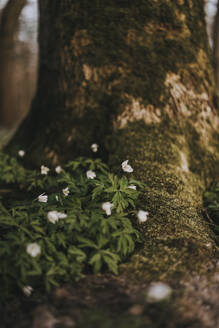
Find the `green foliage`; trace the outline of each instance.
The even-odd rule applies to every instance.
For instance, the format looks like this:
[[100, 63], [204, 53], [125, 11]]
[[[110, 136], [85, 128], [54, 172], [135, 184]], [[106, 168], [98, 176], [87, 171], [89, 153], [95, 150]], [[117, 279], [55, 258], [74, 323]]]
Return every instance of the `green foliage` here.
[[217, 233], [219, 233], [219, 183], [215, 183], [209, 190], [205, 192], [204, 197], [204, 204], [207, 210], [207, 212], [210, 218], [214, 224], [213, 225], [213, 230]]
[[[141, 236], [137, 229], [136, 214], [137, 201], [143, 184], [124, 175], [120, 178], [110, 172], [108, 167], [98, 159], [79, 158], [67, 164], [58, 175], [53, 169], [46, 175], [42, 175], [40, 171], [32, 171], [24, 169], [17, 160], [1, 153], [0, 158], [0, 185], [8, 185], [13, 188], [12, 197], [9, 193], [0, 198], [0, 258], [1, 294], [9, 293], [17, 286], [21, 288], [28, 285], [36, 288], [43, 285], [47, 291], [63, 282], [75, 281], [91, 271], [95, 273], [108, 270], [117, 275], [119, 262], [124, 261], [134, 250], [136, 243], [141, 243]], [[32, 257], [27, 251], [27, 245], [34, 243], [40, 246], [40, 253]], [[111, 213], [107, 215], [102, 205], [109, 202], [112, 204]], [[39, 202], [38, 196], [43, 193], [48, 196], [48, 202]], [[87, 177], [87, 170], [95, 171], [96, 177], [92, 179]], [[63, 189], [68, 188], [69, 194], [64, 196]], [[136, 185], [137, 191], [128, 187]], [[18, 193], [19, 197], [15, 200], [13, 195]]]

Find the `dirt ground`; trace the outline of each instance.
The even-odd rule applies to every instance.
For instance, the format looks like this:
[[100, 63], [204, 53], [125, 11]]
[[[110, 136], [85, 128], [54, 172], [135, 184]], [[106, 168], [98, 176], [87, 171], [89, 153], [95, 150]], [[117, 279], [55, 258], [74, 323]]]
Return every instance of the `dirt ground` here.
[[96, 276], [91, 275], [74, 285], [67, 285], [57, 289], [47, 298], [36, 292], [31, 297], [26, 297], [22, 295], [11, 301], [1, 307], [1, 328], [73, 328], [71, 327], [86, 328], [174, 328], [219, 328], [219, 261], [215, 260], [209, 267], [208, 273], [204, 276], [199, 276], [195, 275], [189, 279], [175, 284], [170, 284], [173, 291], [170, 299], [159, 303], [148, 303], [146, 299], [147, 290], [149, 285], [147, 282], [136, 284], [129, 283], [126, 277], [120, 276], [104, 275], [100, 274]]

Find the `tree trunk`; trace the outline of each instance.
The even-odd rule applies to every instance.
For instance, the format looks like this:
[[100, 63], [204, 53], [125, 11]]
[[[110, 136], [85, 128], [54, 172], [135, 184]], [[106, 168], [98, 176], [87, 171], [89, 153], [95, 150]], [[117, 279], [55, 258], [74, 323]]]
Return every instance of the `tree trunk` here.
[[1, 74], [0, 83], [0, 125], [6, 127], [10, 127], [16, 118], [16, 114], [14, 110], [14, 106], [15, 102], [11, 94], [16, 86], [14, 86], [14, 79], [13, 79], [15, 67], [14, 63], [15, 59], [15, 38], [18, 31], [19, 19], [21, 12], [25, 5], [28, 0], [9, 0], [4, 9], [1, 16], [0, 31], [0, 70]]
[[55, 165], [79, 155], [91, 155], [90, 145], [96, 141], [100, 146], [100, 155], [109, 162], [115, 171], [119, 171], [121, 162], [128, 159], [134, 168], [135, 177], [146, 183], [145, 193], [142, 202], [142, 209], [149, 210], [150, 218], [143, 231], [145, 239], [144, 247], [131, 257], [128, 263], [121, 265], [121, 279], [125, 279], [129, 287], [131, 283], [141, 284], [156, 280], [171, 282], [194, 274], [206, 272], [215, 255], [216, 247], [214, 235], [202, 216], [202, 194], [207, 184], [218, 176], [219, 153], [218, 114], [213, 104], [214, 89], [213, 74], [210, 62], [204, 14], [204, 4], [202, 0], [155, 1], [149, 0], [124, 1], [112, 0], [104, 2], [96, 0], [70, 1], [66, 0], [58, 1], [40, 0], [40, 57], [38, 89], [30, 114], [21, 126], [8, 148], [11, 152], [22, 148], [27, 151], [27, 165], [37, 165], [47, 162]]

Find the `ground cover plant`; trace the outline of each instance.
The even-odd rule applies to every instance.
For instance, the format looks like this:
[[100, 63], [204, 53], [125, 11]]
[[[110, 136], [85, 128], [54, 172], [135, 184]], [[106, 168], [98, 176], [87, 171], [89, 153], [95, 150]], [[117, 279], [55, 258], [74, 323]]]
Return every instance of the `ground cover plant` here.
[[65, 282], [78, 281], [86, 272], [98, 272], [108, 270], [115, 274], [118, 274], [118, 264], [126, 259], [134, 250], [136, 245], [141, 243], [141, 236], [138, 228], [140, 224], [146, 222], [148, 213], [143, 209], [139, 209], [139, 197], [144, 185], [132, 178], [133, 169], [126, 160], [122, 164], [120, 177], [110, 172], [109, 168], [100, 159], [78, 158], [62, 167], [58, 166], [52, 169], [42, 164], [38, 170], [26, 170], [22, 164], [22, 159], [25, 155], [25, 151], [20, 151], [18, 160], [2, 153], [0, 157], [0, 173], [1, 196], [0, 203], [0, 229], [1, 233], [0, 242], [0, 274], [2, 279], [0, 294], [4, 297], [10, 296], [16, 288], [20, 288], [28, 297], [37, 287], [44, 288], [48, 291], [53, 287]]

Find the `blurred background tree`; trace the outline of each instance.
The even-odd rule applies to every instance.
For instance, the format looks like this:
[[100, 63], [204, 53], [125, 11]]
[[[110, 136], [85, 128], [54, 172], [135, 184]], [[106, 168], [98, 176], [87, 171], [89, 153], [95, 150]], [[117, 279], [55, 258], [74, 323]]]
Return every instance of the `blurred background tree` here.
[[0, 0], [0, 6], [1, 10], [0, 17], [0, 70], [1, 74], [0, 83], [0, 126], [9, 129], [16, 127], [24, 117], [28, 111], [35, 91], [37, 68], [37, 52], [38, 50], [36, 38], [37, 30], [37, 12], [36, 1], [30, 0], [14, 0], [6, 1]]

